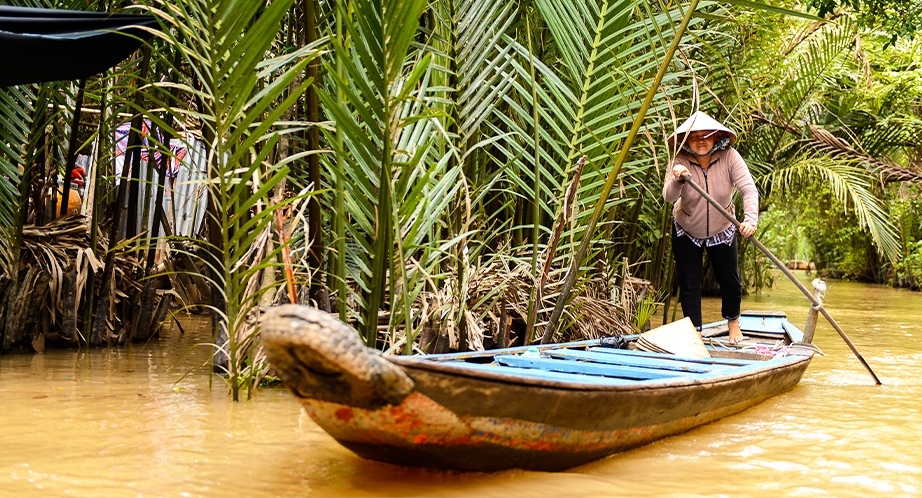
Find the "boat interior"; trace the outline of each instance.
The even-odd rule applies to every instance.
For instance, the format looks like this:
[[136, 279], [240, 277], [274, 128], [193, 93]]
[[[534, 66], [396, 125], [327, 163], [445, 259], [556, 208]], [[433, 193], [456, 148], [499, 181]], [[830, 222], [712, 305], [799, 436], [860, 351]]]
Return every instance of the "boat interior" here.
[[700, 356], [690, 356], [645, 350], [637, 347], [644, 334], [637, 334], [559, 344], [510, 348], [497, 350], [424, 356], [425, 360], [440, 363], [447, 367], [475, 372], [513, 376], [539, 380], [605, 386], [712, 378], [771, 367], [769, 363], [787, 363], [818, 352], [814, 345], [801, 342], [804, 333], [788, 322], [784, 313], [772, 312], [746, 312], [739, 318], [745, 339], [735, 346], [729, 343], [726, 321], [710, 323], [702, 327], [700, 338], [707, 352]]

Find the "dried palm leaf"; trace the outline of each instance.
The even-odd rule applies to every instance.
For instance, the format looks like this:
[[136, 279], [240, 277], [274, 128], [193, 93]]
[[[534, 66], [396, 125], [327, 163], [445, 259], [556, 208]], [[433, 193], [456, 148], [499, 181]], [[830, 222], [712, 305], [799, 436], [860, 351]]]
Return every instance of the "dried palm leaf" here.
[[[19, 342], [26, 339], [24, 332], [29, 321], [39, 321], [43, 315], [48, 315], [50, 326], [50, 337], [62, 337], [72, 341], [79, 339], [75, 329], [77, 318], [83, 316], [81, 308], [85, 300], [85, 287], [91, 273], [98, 273], [103, 265], [90, 248], [88, 219], [83, 215], [58, 219], [44, 226], [26, 225], [23, 230], [23, 242], [21, 254], [21, 285], [17, 292], [17, 307], [23, 307], [24, 316], [13, 333], [12, 342]], [[138, 287], [135, 277], [140, 267], [134, 254], [126, 251], [119, 251], [114, 259], [116, 267], [115, 276], [110, 283], [115, 297], [107, 317], [109, 332], [113, 335], [119, 322], [115, 308], [119, 300], [129, 298], [125, 290]], [[37, 282], [48, 282], [39, 286]], [[106, 237], [98, 237], [102, 242]]]

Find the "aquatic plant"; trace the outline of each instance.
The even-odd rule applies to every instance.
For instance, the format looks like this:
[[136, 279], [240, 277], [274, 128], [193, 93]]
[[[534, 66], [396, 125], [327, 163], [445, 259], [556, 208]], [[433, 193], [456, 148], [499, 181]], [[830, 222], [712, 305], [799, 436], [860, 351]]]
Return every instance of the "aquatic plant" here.
[[[170, 51], [177, 52], [181, 66], [171, 66], [175, 72], [190, 71], [189, 77], [175, 83], [154, 83], [162, 103], [166, 90], [176, 87], [192, 99], [194, 105], [164, 106], [179, 124], [191, 119], [199, 124], [207, 152], [205, 187], [208, 191], [207, 240], [197, 241], [205, 270], [201, 276], [212, 286], [210, 309], [215, 327], [215, 368], [224, 373], [235, 401], [243, 388], [250, 389], [260, 376], [253, 368], [257, 354], [254, 327], [247, 325], [258, 311], [259, 298], [280, 285], [273, 279], [263, 283], [261, 275], [279, 265], [276, 258], [289, 250], [285, 243], [267, 246], [269, 230], [286, 235], [285, 211], [297, 197], [272, 196], [282, 189], [296, 155], [282, 157], [276, 150], [283, 137], [304, 126], [281, 122], [285, 114], [315, 80], [301, 76], [306, 68], [321, 52], [313, 45], [278, 54], [278, 27], [287, 14], [292, 1], [275, 1], [271, 3], [199, 0], [178, 3], [162, 2], [147, 8], [161, 21], [163, 28], [156, 35]], [[169, 124], [152, 115], [158, 125], [166, 129]], [[162, 56], [159, 63], [173, 65], [170, 59]], [[151, 97], [158, 99], [156, 91], [150, 91]]]

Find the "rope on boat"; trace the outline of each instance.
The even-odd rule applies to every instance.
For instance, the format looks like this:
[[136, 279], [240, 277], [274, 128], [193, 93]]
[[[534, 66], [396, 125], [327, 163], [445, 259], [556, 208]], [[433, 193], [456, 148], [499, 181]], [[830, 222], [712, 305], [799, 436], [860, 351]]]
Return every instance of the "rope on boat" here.
[[821, 356], [825, 356], [825, 353], [816, 345], [812, 343], [809, 343], [796, 341], [791, 343], [788, 347], [791, 348], [809, 349], [813, 351]]
[[731, 345], [723, 341], [712, 338], [704, 339], [707, 344], [716, 348], [728, 351], [736, 351], [775, 356], [786, 356], [797, 350], [808, 349], [821, 356], [826, 356], [819, 347], [812, 343], [809, 343], [796, 341], [786, 345], [777, 340], [773, 346], [763, 345]]
[[734, 351], [740, 349], [737, 347], [732, 347], [727, 343], [713, 338], [707, 337], [709, 338], [703, 338], [704, 342], [708, 345], [721, 349], [729, 351]]

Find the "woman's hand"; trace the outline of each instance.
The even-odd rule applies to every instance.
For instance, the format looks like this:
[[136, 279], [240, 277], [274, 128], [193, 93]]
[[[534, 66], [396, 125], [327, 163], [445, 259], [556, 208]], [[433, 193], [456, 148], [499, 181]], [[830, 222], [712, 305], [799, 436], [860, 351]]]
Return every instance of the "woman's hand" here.
[[752, 236], [756, 231], [756, 226], [751, 224], [747, 222], [742, 222], [739, 227], [739, 231], [743, 236], [748, 237]]
[[680, 164], [673, 165], [672, 173], [674, 176], [675, 181], [680, 182], [684, 181], [682, 177], [684, 174], [688, 173], [688, 169], [684, 166]]

